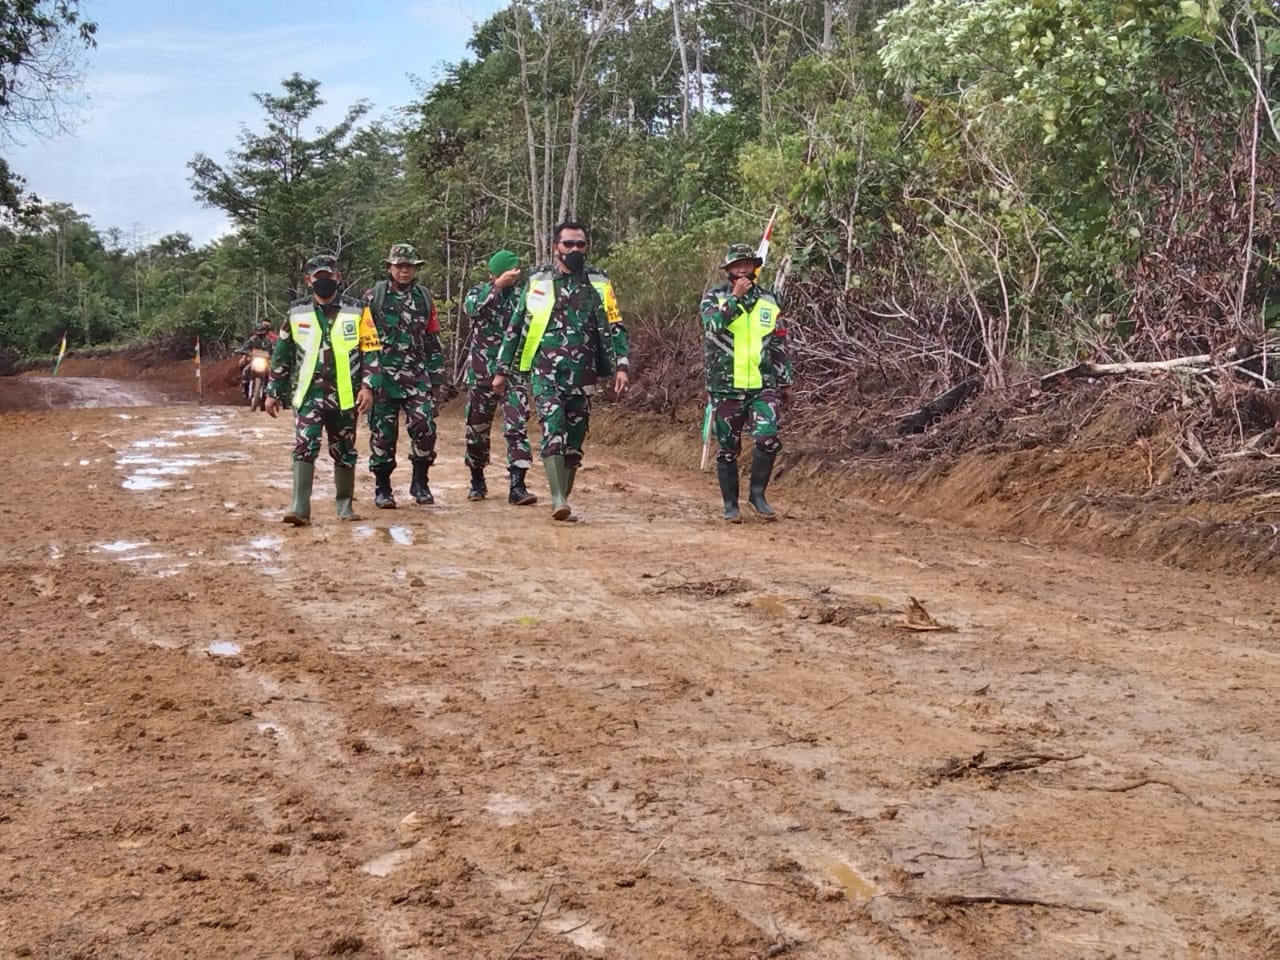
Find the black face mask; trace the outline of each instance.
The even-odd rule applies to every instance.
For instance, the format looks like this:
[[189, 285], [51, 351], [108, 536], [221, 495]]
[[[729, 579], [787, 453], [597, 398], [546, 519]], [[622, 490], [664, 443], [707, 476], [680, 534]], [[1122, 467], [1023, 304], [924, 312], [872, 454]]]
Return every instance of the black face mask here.
[[586, 256], [583, 252], [576, 250], [563, 255], [562, 260], [567, 270], [571, 273], [580, 273], [585, 265]]
[[313, 280], [312, 284], [312, 288], [316, 296], [322, 299], [327, 299], [335, 295], [338, 289], [338, 284], [337, 279], [321, 277]]

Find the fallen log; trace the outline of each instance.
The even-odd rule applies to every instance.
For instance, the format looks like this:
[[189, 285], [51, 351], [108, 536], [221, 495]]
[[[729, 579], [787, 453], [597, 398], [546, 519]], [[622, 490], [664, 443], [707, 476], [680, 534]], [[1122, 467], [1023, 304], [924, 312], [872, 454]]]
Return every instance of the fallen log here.
[[899, 435], [922, 433], [930, 426], [955, 410], [981, 389], [981, 379], [971, 378], [951, 388], [919, 409], [901, 419], [897, 429]]

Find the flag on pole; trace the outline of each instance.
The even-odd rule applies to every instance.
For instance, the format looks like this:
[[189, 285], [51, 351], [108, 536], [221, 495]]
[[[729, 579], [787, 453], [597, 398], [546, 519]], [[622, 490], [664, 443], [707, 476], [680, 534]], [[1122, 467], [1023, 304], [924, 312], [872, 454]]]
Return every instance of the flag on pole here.
[[66, 352], [67, 346], [67, 332], [64, 330], [58, 355], [55, 362], [52, 375], [56, 377]]
[[199, 334], [195, 339], [194, 362], [197, 381], [199, 399], [202, 403], [203, 397], [203, 387], [201, 363], [201, 351]]
[[[761, 265], [768, 260], [768, 255], [771, 243], [772, 231], [777, 212], [779, 207], [775, 205], [765, 229], [757, 251], [758, 258], [762, 261]], [[759, 268], [757, 268], [757, 276], [759, 272]]]

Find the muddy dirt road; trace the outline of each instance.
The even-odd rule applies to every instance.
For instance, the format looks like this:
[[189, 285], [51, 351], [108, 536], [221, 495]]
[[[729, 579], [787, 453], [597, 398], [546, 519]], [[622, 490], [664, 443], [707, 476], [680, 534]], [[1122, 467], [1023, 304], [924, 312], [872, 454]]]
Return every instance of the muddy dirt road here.
[[[466, 503], [458, 410], [446, 413], [434, 506], [374, 512], [362, 457], [357, 524], [335, 522], [329, 467], [319, 469], [313, 528], [286, 528], [289, 424], [234, 408], [181, 406], [9, 413], [0, 418], [0, 443], [12, 475], [1, 500], [0, 581], [0, 955], [45, 958], [625, 958], [637, 960], [784, 958], [1263, 958], [1280, 956], [1280, 642], [1274, 585], [1111, 560], [894, 517], [780, 482], [773, 497], [786, 519], [731, 528], [716, 521], [713, 478], [669, 470], [595, 437], [573, 501], [583, 523], [552, 524], [548, 508]], [[914, 596], [947, 631], [908, 630], [902, 613]]]

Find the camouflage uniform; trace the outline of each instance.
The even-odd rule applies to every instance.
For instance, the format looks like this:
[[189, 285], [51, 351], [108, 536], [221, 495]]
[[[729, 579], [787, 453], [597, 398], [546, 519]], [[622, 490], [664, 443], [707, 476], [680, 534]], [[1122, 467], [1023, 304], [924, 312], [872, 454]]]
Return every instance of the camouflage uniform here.
[[[321, 432], [327, 432], [329, 454], [338, 465], [354, 468], [358, 457], [355, 443], [357, 418], [354, 408], [343, 410], [339, 398], [334, 354], [330, 338], [330, 324], [340, 309], [361, 313], [360, 302], [341, 296], [326, 306], [313, 305], [315, 320], [321, 331], [321, 352], [310, 384], [295, 408], [295, 442], [292, 459], [313, 464], [319, 456]], [[273, 352], [266, 394], [286, 404], [290, 403], [291, 384], [295, 378], [301, 357], [291, 332], [291, 324], [287, 319], [279, 333]], [[366, 331], [362, 330], [362, 348], [349, 354], [353, 390], [376, 386], [379, 369], [376, 334], [368, 341]], [[308, 297], [292, 302], [290, 312], [314, 302]]]
[[[412, 492], [418, 502], [434, 502], [428, 491], [425, 496], [420, 489], [426, 485], [426, 469], [436, 460], [435, 390], [444, 384], [444, 361], [439, 334], [440, 328], [431, 294], [425, 285], [415, 279], [406, 290], [398, 290], [389, 278], [382, 280], [364, 294], [365, 311], [377, 328], [381, 347], [381, 382], [369, 415], [370, 441], [369, 470], [377, 477], [376, 502], [378, 506], [395, 506], [390, 486], [390, 474], [395, 470], [400, 411], [404, 411], [405, 427], [410, 439], [410, 458], [414, 473]], [[385, 263], [411, 263], [416, 269], [423, 261], [416, 259], [416, 251], [410, 244], [394, 244]]]
[[[733, 297], [731, 282], [713, 288], [704, 295], [699, 309], [705, 340], [704, 368], [706, 388], [714, 414], [714, 430], [718, 447], [717, 466], [725, 499], [725, 519], [737, 520], [737, 461], [741, 451], [741, 434], [748, 426], [755, 442], [752, 470], [752, 504], [764, 515], [773, 516], [762, 496], [781, 444], [779, 433], [778, 388], [792, 384], [793, 375], [780, 316], [781, 306], [774, 292], [755, 284], [742, 297]], [[759, 261], [749, 244], [735, 244], [729, 248], [724, 266], [745, 260]]]
[[[622, 317], [612, 282], [606, 270], [593, 264], [588, 264], [583, 268], [589, 280], [601, 298], [607, 320], [615, 361], [616, 370], [629, 371], [629, 333]], [[588, 396], [597, 392], [599, 377], [594, 369], [588, 371], [585, 388]], [[554, 264], [547, 264], [536, 268], [533, 272], [555, 272], [557, 268]]]
[[[567, 519], [569, 513], [565, 499], [571, 490], [573, 474], [582, 461], [584, 441], [589, 428], [589, 401], [586, 388], [601, 376], [610, 376], [615, 366], [614, 348], [604, 304], [584, 271], [572, 275], [552, 270], [540, 270], [532, 273], [520, 290], [497, 360], [497, 372], [508, 376], [527, 369], [531, 378], [533, 401], [542, 428], [541, 453], [552, 488], [556, 519]], [[545, 317], [545, 328], [535, 344], [529, 339], [539, 317]]]
[[[373, 391], [380, 378], [378, 333], [358, 302], [336, 295], [338, 275], [336, 257], [318, 256], [307, 262], [307, 277], [317, 297], [333, 296], [331, 303], [319, 304], [314, 296], [294, 301], [274, 347], [267, 389], [269, 399], [290, 403], [295, 411], [295, 442], [293, 452], [293, 502], [283, 521], [295, 525], [309, 525], [311, 492], [322, 432], [327, 432], [329, 453], [334, 462], [335, 503], [340, 520], [359, 519], [352, 509], [355, 481], [357, 408], [362, 390]], [[268, 414], [275, 416], [274, 405], [268, 405]]]
[[495, 413], [501, 399], [508, 467], [528, 469], [532, 466], [531, 449], [527, 433], [529, 414], [529, 384], [526, 376], [513, 372], [508, 378], [504, 393], [501, 397], [492, 389], [492, 379], [497, 370], [498, 357], [506, 326], [518, 302], [518, 287], [496, 288], [491, 281], [474, 286], [464, 298], [464, 310], [471, 323], [468, 363], [465, 372], [465, 381], [469, 389], [465, 412], [466, 432], [465, 464], [471, 468], [484, 468], [490, 461], [490, 432]]
[[270, 335], [265, 333], [259, 334], [254, 333], [249, 338], [236, 352], [244, 354], [251, 354], [253, 350], [258, 349], [265, 350], [272, 353], [275, 344]]

